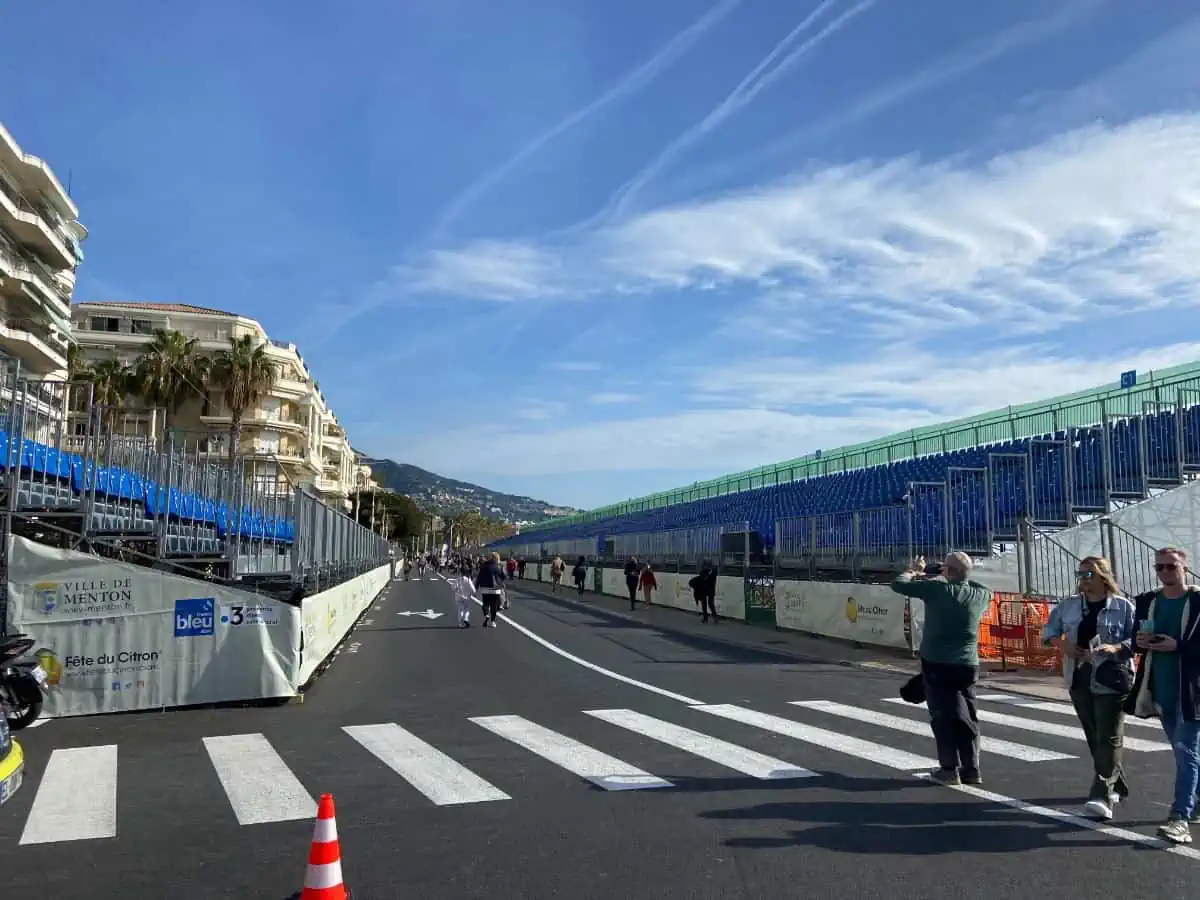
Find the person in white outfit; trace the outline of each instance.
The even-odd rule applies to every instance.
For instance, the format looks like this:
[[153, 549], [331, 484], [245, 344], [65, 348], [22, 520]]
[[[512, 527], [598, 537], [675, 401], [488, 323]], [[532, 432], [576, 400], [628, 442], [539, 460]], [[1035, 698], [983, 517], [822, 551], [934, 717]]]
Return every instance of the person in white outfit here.
[[458, 574], [450, 583], [453, 589], [457, 608], [459, 627], [466, 628], [470, 626], [471, 605], [477, 594], [475, 584], [471, 577], [471, 569], [469, 565], [463, 565]]

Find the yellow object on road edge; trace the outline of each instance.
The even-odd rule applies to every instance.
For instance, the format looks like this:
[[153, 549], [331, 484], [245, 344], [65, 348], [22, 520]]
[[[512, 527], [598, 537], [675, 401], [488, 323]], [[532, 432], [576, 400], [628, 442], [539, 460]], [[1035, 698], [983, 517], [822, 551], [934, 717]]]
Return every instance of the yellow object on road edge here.
[[23, 752], [20, 744], [13, 740], [10, 751], [4, 759], [0, 761], [0, 805], [13, 796], [20, 787], [23, 776]]

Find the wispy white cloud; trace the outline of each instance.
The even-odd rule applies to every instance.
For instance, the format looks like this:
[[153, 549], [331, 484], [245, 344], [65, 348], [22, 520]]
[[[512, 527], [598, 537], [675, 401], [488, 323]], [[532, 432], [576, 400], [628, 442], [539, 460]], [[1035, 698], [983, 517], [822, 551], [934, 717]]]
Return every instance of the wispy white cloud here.
[[[849, 312], [858, 328], [885, 334], [930, 321], [994, 328], [996, 333], [1035, 333], [1092, 317], [1200, 303], [1200, 115], [1180, 114], [1074, 131], [982, 163], [954, 160], [929, 162], [908, 158], [831, 166], [721, 199], [665, 208], [587, 234], [561, 246], [506, 241], [469, 245], [429, 257], [414, 273], [414, 287], [477, 296], [568, 298], [601, 292], [618, 295], [719, 284], [753, 296], [770, 292], [773, 316], [790, 315], [820, 325]], [[756, 311], [742, 303], [735, 312]]]
[[701, 120], [681, 134], [663, 149], [656, 158], [620, 188], [596, 220], [601, 221], [612, 216], [622, 216], [629, 210], [637, 193], [656, 176], [666, 169], [676, 158], [753, 101], [759, 93], [776, 82], [802, 61], [807, 54], [876, 4], [879, 0], [862, 0], [835, 18], [813, 36], [796, 47], [791, 47], [802, 35], [809, 31], [838, 0], [823, 0], [764, 57], [722, 101]]
[[800, 148], [825, 138], [841, 130], [868, 120], [889, 109], [946, 85], [1006, 56], [1054, 37], [1110, 4], [1114, 0], [1073, 0], [1054, 9], [1051, 14], [1024, 21], [962, 47], [911, 73], [838, 107], [832, 114], [808, 123], [742, 156], [725, 160], [702, 171], [689, 173], [686, 180], [689, 187], [694, 190], [725, 177], [750, 170], [767, 160], [794, 153]]
[[563, 360], [550, 363], [548, 368], [559, 371], [568, 372], [591, 372], [598, 371], [602, 368], [600, 364], [594, 361], [578, 360]]
[[593, 394], [588, 397], [588, 402], [593, 405], [624, 405], [636, 402], [640, 399], [637, 394], [614, 392], [602, 392]]
[[511, 174], [524, 162], [548, 144], [612, 104], [625, 99], [646, 87], [676, 62], [711, 29], [740, 5], [741, 0], [722, 0], [704, 15], [672, 38], [644, 62], [624, 75], [610, 88], [587, 104], [575, 110], [525, 144], [513, 155], [470, 185], [454, 198], [440, 216], [433, 230], [435, 239], [440, 237], [476, 199]]
[[910, 429], [946, 422], [949, 418], [979, 413], [1113, 382], [1116, 372], [1132, 368], [1142, 371], [1200, 359], [1200, 341], [1129, 353], [1046, 353], [1042, 347], [979, 355], [964, 347], [948, 358], [945, 351], [894, 346], [860, 364], [826, 365], [814, 360], [776, 359], [721, 367], [719, 371], [690, 373], [687, 385], [714, 404], [712, 408], [576, 424], [568, 414], [557, 421], [562, 425], [527, 431], [500, 427], [484, 432], [476, 428], [426, 439], [407, 437], [396, 442], [407, 458], [436, 459], [446, 469], [480, 471], [506, 476], [542, 476], [569, 473], [694, 469], [698, 460], [718, 471], [739, 471]]

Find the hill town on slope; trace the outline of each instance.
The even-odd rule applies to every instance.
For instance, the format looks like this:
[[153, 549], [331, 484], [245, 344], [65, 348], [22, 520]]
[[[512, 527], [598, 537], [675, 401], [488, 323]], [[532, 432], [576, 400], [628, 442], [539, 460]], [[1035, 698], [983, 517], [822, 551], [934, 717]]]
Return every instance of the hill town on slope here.
[[467, 511], [477, 511], [486, 517], [518, 525], [526, 525], [552, 518], [572, 515], [580, 511], [566, 506], [556, 506], [532, 498], [504, 493], [473, 484], [452, 479], [411, 465], [398, 463], [392, 460], [361, 457], [362, 463], [371, 467], [374, 480], [386, 489], [408, 496], [420, 508], [431, 513], [450, 516]]

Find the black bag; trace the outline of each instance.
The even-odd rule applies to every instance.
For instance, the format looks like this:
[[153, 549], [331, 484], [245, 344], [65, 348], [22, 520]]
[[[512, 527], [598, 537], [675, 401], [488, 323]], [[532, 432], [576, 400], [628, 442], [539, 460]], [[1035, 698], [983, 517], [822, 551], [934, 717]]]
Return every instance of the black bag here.
[[1096, 683], [1103, 687], [1114, 691], [1122, 695], [1129, 694], [1132, 690], [1134, 683], [1134, 675], [1129, 667], [1121, 665], [1118, 660], [1106, 659], [1094, 668], [1093, 676]]
[[905, 702], [916, 705], [925, 703], [926, 698], [924, 678], [923, 673], [918, 673], [902, 686], [900, 690], [900, 696]]

